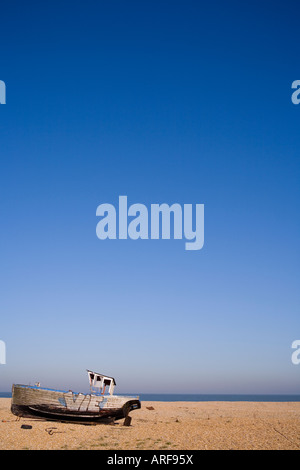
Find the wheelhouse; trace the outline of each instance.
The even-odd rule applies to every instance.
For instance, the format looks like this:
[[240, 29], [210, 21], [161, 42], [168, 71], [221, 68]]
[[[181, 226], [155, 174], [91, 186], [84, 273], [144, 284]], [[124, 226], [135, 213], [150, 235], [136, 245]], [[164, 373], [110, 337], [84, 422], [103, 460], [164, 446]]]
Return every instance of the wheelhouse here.
[[87, 370], [89, 378], [90, 387], [91, 393], [98, 395], [103, 395], [106, 393], [110, 395], [113, 395], [115, 385], [116, 385], [115, 379], [112, 377], [107, 376], [88, 370]]

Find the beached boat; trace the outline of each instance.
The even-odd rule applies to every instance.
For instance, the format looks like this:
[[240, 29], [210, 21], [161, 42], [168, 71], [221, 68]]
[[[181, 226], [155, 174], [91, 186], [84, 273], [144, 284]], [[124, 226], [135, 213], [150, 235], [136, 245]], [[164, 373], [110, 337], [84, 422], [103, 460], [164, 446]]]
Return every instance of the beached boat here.
[[11, 410], [13, 414], [22, 417], [29, 417], [46, 419], [60, 421], [73, 421], [85, 423], [109, 422], [128, 417], [129, 412], [140, 408], [141, 406], [138, 396], [125, 396], [113, 394], [116, 383], [114, 378], [97, 373], [88, 370], [90, 386], [90, 393], [86, 394], [46, 388], [42, 388], [40, 384], [30, 385], [26, 385], [14, 384], [12, 388], [12, 397]]

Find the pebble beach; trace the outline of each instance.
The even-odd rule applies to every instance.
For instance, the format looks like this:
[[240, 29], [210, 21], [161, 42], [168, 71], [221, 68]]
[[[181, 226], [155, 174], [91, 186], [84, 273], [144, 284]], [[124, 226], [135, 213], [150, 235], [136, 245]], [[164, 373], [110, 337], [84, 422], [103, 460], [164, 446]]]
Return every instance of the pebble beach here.
[[123, 426], [124, 420], [117, 421], [113, 424], [86, 425], [18, 418], [10, 412], [11, 398], [0, 398], [0, 450], [7, 450], [135, 450], [164, 450], [168, 451], [187, 450], [300, 450], [300, 402], [142, 402], [141, 409], [131, 412], [132, 421], [130, 426]]

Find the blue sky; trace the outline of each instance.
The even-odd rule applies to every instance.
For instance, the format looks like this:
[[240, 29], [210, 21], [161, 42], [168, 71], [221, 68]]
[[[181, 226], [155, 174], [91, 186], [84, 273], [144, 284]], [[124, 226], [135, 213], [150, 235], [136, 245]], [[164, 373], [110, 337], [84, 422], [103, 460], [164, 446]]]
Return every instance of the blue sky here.
[[[87, 382], [85, 368], [115, 376], [119, 392], [216, 393], [300, 393], [300, 368], [291, 363], [291, 343], [299, 337], [299, 195], [299, 139], [300, 107], [291, 103], [291, 83], [300, 78], [298, 54], [299, 23], [295, 2], [226, 2], [164, 1], [7, 2], [1, 7], [0, 78], [7, 86], [7, 105], [0, 105], [1, 262], [0, 337], [7, 345], [7, 365], [0, 365], [0, 391], [10, 390], [11, 384], [40, 381], [46, 386], [85, 390]], [[185, 251], [183, 240], [99, 240], [96, 236], [96, 207], [103, 202], [117, 205], [119, 195], [128, 195], [128, 203], [205, 204], [205, 245], [201, 251]]]

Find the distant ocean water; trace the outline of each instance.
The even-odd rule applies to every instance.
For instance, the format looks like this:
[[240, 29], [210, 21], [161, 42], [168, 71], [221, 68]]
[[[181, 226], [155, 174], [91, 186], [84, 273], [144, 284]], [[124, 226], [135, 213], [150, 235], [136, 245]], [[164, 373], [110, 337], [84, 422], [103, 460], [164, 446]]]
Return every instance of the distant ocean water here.
[[[239, 401], [266, 402], [300, 402], [300, 395], [248, 395], [221, 394], [144, 394], [132, 393], [131, 395], [139, 395], [141, 401], [153, 401], [172, 402], [181, 401], [194, 402], [217, 401], [223, 401], [232, 402]], [[0, 398], [11, 398], [11, 392], [0, 392]], [[129, 395], [127, 393], [124, 395]]]
[[300, 395], [261, 395], [221, 394], [140, 394], [140, 401], [166, 401], [170, 402], [179, 401], [200, 402], [211, 401], [224, 401], [233, 402], [237, 401], [270, 402], [300, 402]]

